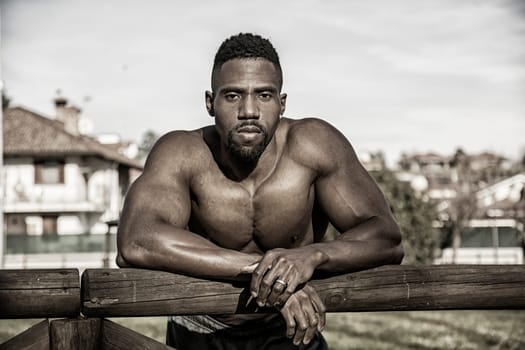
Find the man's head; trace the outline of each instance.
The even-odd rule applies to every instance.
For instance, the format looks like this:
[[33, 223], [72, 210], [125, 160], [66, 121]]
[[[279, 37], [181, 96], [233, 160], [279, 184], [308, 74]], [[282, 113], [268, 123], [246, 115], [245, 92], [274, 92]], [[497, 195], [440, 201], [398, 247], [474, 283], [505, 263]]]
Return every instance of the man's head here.
[[241, 34], [231, 37], [223, 42], [216, 55], [212, 75], [212, 91], [206, 91], [206, 106], [209, 114], [215, 118], [216, 129], [224, 145], [232, 157], [244, 163], [255, 163], [272, 139], [279, 122], [280, 116], [285, 111], [286, 94], [281, 94], [282, 80], [282, 73], [277, 53], [269, 41], [259, 36], [251, 34]]
[[233, 59], [241, 59], [245, 58], [258, 59], [265, 59], [269, 61], [273, 64], [279, 75], [279, 90], [281, 89], [283, 80], [282, 76], [282, 72], [278, 55], [275, 49], [269, 40], [257, 35], [249, 33], [239, 33], [239, 34], [232, 36], [224, 41], [219, 48], [215, 56], [212, 72], [212, 90], [216, 91], [216, 77], [222, 66], [226, 62]]

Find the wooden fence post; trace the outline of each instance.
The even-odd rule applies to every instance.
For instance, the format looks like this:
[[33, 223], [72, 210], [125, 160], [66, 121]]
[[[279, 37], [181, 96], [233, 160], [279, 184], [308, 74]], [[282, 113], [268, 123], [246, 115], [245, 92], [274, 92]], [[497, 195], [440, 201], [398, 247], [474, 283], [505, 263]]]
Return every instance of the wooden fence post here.
[[102, 350], [120, 350], [137, 349], [160, 350], [164, 350], [173, 349], [173, 348], [159, 342], [118, 324], [104, 319], [102, 322]]
[[101, 320], [96, 318], [91, 318], [89, 319], [61, 319], [51, 321], [51, 340], [51, 350], [96, 350], [101, 349]]
[[33, 326], [23, 332], [12, 338], [0, 345], [0, 350], [50, 350], [49, 325], [48, 320], [44, 320]]

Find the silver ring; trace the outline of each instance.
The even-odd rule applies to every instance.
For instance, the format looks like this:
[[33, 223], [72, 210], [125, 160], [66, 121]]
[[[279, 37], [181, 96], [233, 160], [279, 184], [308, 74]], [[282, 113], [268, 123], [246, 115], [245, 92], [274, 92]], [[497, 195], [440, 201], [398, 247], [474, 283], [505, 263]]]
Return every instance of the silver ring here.
[[284, 288], [288, 287], [287, 286], [287, 282], [284, 281], [280, 279], [278, 279], [274, 282], [276, 283], [280, 283], [279, 284], [283, 285]]

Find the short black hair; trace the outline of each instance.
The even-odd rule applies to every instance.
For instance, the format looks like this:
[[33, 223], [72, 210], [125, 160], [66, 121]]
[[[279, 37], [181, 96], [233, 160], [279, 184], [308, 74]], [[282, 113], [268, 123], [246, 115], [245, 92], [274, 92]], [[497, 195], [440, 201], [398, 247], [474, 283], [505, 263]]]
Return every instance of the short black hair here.
[[278, 55], [275, 49], [269, 40], [255, 34], [249, 33], [240, 33], [230, 37], [224, 41], [219, 48], [215, 56], [212, 73], [212, 88], [215, 86], [214, 81], [216, 75], [224, 63], [230, 60], [238, 58], [262, 58], [272, 62], [277, 71], [279, 76], [279, 88], [282, 88], [282, 71]]

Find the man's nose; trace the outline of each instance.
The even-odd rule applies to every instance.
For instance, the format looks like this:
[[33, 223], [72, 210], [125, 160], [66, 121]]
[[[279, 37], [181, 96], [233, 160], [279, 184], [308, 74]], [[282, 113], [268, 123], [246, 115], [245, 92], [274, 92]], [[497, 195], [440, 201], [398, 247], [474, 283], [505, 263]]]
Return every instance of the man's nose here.
[[240, 108], [239, 115], [239, 119], [258, 119], [259, 117], [259, 110], [256, 99], [255, 98], [251, 96], [247, 96], [247, 97], [243, 99]]

